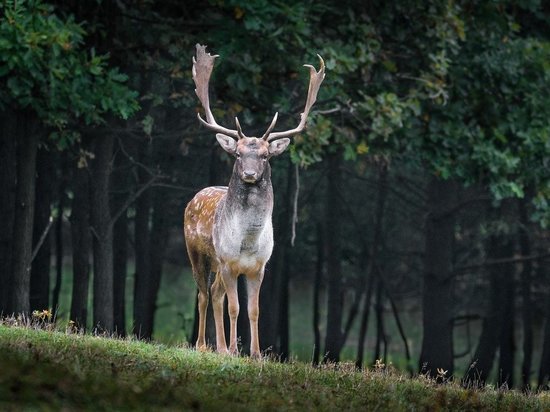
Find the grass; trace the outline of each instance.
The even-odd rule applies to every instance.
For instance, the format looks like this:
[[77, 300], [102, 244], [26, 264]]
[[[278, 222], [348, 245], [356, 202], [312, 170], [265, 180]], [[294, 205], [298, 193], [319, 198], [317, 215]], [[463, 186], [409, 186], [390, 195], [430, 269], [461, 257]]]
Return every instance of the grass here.
[[[196, 286], [189, 268], [179, 265], [165, 263], [158, 296], [155, 317], [154, 340], [170, 345], [186, 342], [192, 332], [196, 294]], [[291, 281], [289, 307], [290, 314], [289, 318], [290, 348], [292, 357], [306, 362], [311, 360], [313, 349], [312, 307], [313, 289], [306, 281]], [[66, 262], [62, 277], [60, 297], [57, 315], [59, 322], [68, 322], [71, 301], [72, 281], [72, 271], [70, 262]], [[403, 353], [403, 347], [391, 319], [387, 318], [387, 335], [396, 337], [390, 340], [387, 360], [404, 371], [407, 365]], [[404, 323], [412, 352], [416, 357], [419, 332], [417, 314], [409, 315], [407, 311], [403, 311]], [[133, 302], [133, 263], [130, 262], [126, 287], [126, 321], [128, 334], [132, 324]], [[341, 359], [354, 360], [357, 348], [358, 322], [357, 319], [341, 355]], [[375, 328], [375, 322], [371, 321], [369, 327], [367, 354], [373, 352]], [[90, 278], [88, 306], [88, 328], [92, 329], [92, 287]], [[326, 307], [321, 306], [320, 326], [323, 338], [326, 327]], [[324, 290], [320, 301], [325, 301]], [[414, 320], [407, 321], [410, 315]], [[52, 281], [52, 291], [54, 286]]]
[[[196, 296], [196, 286], [188, 267], [182, 262], [177, 264], [165, 262], [155, 313], [154, 341], [169, 345], [184, 344], [191, 335], [194, 318], [194, 308]], [[313, 292], [312, 285], [304, 279], [292, 279], [290, 284], [289, 315], [290, 357], [306, 362], [311, 360], [314, 348], [312, 321]], [[388, 345], [386, 362], [403, 371], [408, 369], [417, 370], [422, 337], [422, 326], [421, 313], [416, 301], [403, 301], [399, 303], [401, 321], [404, 328], [412, 358], [408, 363], [404, 355], [404, 346], [398, 334], [396, 324], [390, 312], [385, 313], [385, 331]], [[454, 346], [456, 352], [464, 352], [464, 356], [455, 360], [454, 375], [460, 377], [465, 373], [481, 331], [481, 320], [470, 322], [468, 332], [464, 326], [454, 328]], [[68, 322], [72, 287], [72, 275], [70, 259], [66, 259], [65, 268], [63, 272], [59, 306], [57, 315], [59, 323]], [[339, 359], [347, 361], [355, 361], [358, 339], [359, 319], [356, 319]], [[126, 321], [128, 334], [132, 324], [133, 302], [133, 264], [130, 260], [126, 288]], [[365, 348], [366, 363], [372, 363], [375, 343], [376, 327], [375, 319], [371, 315]], [[320, 311], [321, 351], [324, 346], [324, 337], [326, 330], [326, 305], [321, 305]], [[535, 372], [540, 362], [541, 352], [541, 337], [537, 335], [540, 331], [536, 333], [533, 363]], [[92, 328], [92, 287], [90, 278], [89, 293], [88, 328]], [[515, 356], [515, 382], [520, 382], [521, 356]], [[326, 302], [326, 289], [321, 289], [321, 302]], [[495, 382], [497, 371], [493, 370], [490, 381]], [[351, 295], [344, 299], [346, 306], [352, 301]], [[516, 336], [516, 342], [521, 342], [521, 329]], [[348, 313], [349, 307], [345, 306], [344, 312]], [[534, 372], [532, 384], [536, 385]]]
[[212, 353], [202, 353], [183, 347], [41, 330], [0, 324], [0, 410], [284, 410], [352, 410], [433, 411], [446, 410], [465, 411], [469, 410], [506, 411], [524, 410], [541, 411], [550, 410], [550, 397], [548, 393], [525, 395], [514, 391], [482, 390], [466, 390], [453, 383], [438, 385], [423, 377], [412, 379], [382, 369], [359, 372], [349, 365], [329, 366], [317, 368], [298, 362], [284, 364], [269, 360], [257, 361], [242, 357], [223, 356]]

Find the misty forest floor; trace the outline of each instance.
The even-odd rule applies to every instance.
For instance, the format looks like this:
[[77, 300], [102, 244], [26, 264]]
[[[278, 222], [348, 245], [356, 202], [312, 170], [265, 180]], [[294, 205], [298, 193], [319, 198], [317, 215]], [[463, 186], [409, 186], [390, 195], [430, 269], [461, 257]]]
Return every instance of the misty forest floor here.
[[198, 352], [192, 349], [141, 342], [19, 327], [0, 324], [0, 410], [275, 410], [367, 410], [398, 411], [402, 410], [509, 411], [521, 410], [550, 411], [550, 393], [524, 395], [515, 391], [500, 391], [488, 388], [482, 390], [464, 389], [453, 383], [439, 385], [423, 377], [411, 379], [387, 370], [370, 370], [359, 372], [349, 365], [314, 367], [299, 362], [281, 363], [269, 360], [256, 361], [245, 357], [234, 357]]

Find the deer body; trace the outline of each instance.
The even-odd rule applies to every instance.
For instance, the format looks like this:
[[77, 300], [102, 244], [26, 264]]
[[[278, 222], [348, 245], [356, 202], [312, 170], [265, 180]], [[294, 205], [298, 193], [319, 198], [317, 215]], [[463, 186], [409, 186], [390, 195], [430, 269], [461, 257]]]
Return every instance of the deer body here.
[[273, 207], [273, 192], [270, 179], [266, 177], [256, 184], [252, 184], [240, 182], [238, 177], [232, 176], [229, 187], [209, 187], [200, 191], [186, 207], [184, 222], [184, 231], [186, 239], [196, 253], [201, 253], [207, 256], [214, 272], [220, 261], [239, 268], [239, 274], [248, 274], [251, 269], [266, 263], [271, 255], [273, 247], [273, 232], [271, 219]]
[[[218, 352], [237, 353], [237, 317], [240, 309], [237, 292], [237, 277], [243, 275], [247, 278], [248, 313], [251, 334], [250, 347], [251, 356], [260, 357], [258, 333], [259, 293], [266, 264], [273, 250], [273, 230], [272, 226], [273, 192], [269, 159], [284, 152], [291, 140], [286, 138], [303, 130], [309, 109], [315, 100], [318, 88], [324, 77], [324, 63], [318, 73], [312, 67], [310, 86], [306, 106], [299, 127], [286, 132], [271, 133], [277, 119], [277, 114], [262, 138], [245, 137], [236, 119], [237, 130], [227, 129], [216, 123], [209, 106], [208, 93], [208, 84], [215, 57], [207, 53], [204, 46], [197, 45], [197, 60], [194, 59], [193, 72], [197, 95], [205, 110], [207, 121], [198, 118], [209, 128], [219, 132], [216, 137], [222, 148], [236, 158], [231, 178], [228, 187], [209, 187], [200, 191], [187, 205], [184, 217], [184, 231], [187, 249], [198, 288], [199, 329], [196, 345], [200, 350], [206, 348], [205, 334], [206, 311], [208, 303], [208, 280], [210, 272], [216, 273], [210, 290], [216, 326], [216, 344]], [[223, 307], [225, 294], [227, 295], [230, 321], [230, 345], [228, 350], [224, 330]]]

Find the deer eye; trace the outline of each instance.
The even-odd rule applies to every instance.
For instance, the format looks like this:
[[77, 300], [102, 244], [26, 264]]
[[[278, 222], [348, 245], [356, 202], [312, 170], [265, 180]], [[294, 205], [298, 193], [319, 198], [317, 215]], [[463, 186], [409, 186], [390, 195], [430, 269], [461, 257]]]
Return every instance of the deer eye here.
[[241, 154], [240, 153], [236, 153], [236, 158], [239, 159], [241, 158]]

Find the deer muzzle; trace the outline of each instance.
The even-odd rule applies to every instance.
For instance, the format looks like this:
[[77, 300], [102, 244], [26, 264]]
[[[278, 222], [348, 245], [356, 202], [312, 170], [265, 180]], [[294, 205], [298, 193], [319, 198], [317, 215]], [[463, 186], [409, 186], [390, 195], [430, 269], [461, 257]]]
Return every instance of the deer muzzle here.
[[242, 180], [246, 182], [247, 183], [254, 183], [258, 180], [259, 176], [257, 172], [254, 170], [244, 170], [242, 173]]

